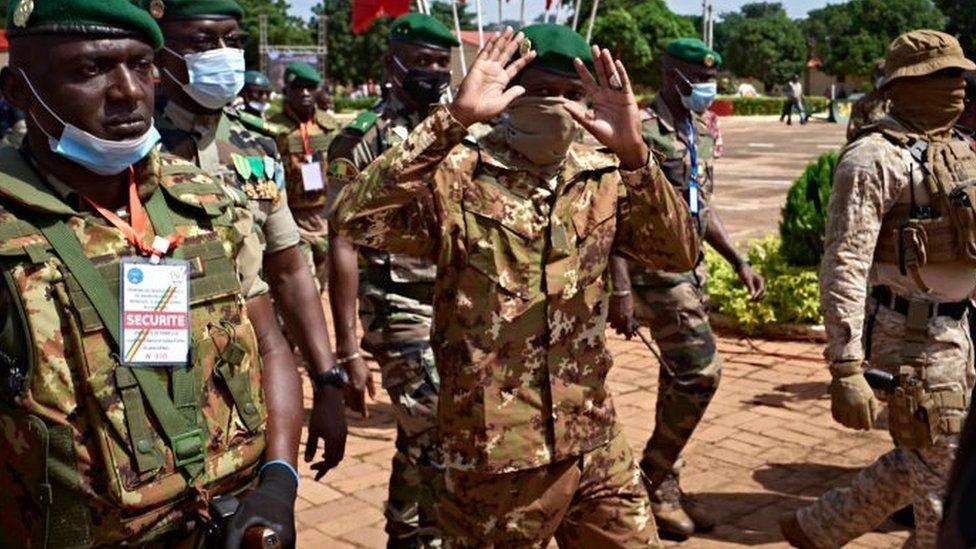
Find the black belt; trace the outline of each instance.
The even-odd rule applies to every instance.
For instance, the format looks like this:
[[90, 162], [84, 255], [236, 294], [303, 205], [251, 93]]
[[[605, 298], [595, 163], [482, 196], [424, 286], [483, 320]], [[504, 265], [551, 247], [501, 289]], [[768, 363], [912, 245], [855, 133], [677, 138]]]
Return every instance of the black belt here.
[[[895, 294], [887, 286], [877, 286], [872, 289], [871, 296], [875, 299], [882, 305], [904, 316], [908, 314], [910, 300]], [[967, 310], [969, 303], [968, 299], [961, 301], [953, 302], [933, 303], [929, 304], [928, 315], [929, 318], [940, 316], [947, 317], [957, 320], [961, 320]]]

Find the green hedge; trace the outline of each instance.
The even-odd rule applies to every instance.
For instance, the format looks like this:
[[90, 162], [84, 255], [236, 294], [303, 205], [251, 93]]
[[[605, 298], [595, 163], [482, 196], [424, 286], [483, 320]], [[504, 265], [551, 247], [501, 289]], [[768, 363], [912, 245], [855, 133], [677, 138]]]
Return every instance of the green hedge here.
[[341, 97], [333, 97], [334, 109], [337, 112], [361, 111], [372, 107], [380, 98], [373, 96], [368, 97], [353, 99]]
[[[781, 115], [786, 99], [782, 97], [753, 97], [719, 96], [718, 100], [725, 100], [733, 102], [733, 114], [738, 116], [747, 115]], [[808, 114], [820, 112], [827, 109], [829, 101], [826, 97], [812, 96], [805, 96], [803, 100], [805, 109]]]
[[781, 253], [785, 260], [794, 266], [817, 267], [823, 256], [826, 209], [830, 194], [834, 170], [838, 156], [838, 152], [832, 151], [823, 154], [814, 162], [809, 165], [789, 190], [785, 204], [781, 211], [781, 218], [779, 229], [782, 242]]
[[790, 265], [780, 253], [780, 240], [774, 236], [751, 242], [748, 255], [753, 267], [765, 278], [767, 293], [765, 299], [757, 303], [750, 302], [747, 289], [741, 283], [729, 263], [710, 247], [706, 247], [706, 258], [709, 276], [708, 289], [713, 309], [732, 318], [745, 333], [752, 334], [759, 333], [762, 326], [777, 323], [821, 324], [822, 320], [819, 310], [819, 282], [817, 269], [813, 267], [798, 267]]

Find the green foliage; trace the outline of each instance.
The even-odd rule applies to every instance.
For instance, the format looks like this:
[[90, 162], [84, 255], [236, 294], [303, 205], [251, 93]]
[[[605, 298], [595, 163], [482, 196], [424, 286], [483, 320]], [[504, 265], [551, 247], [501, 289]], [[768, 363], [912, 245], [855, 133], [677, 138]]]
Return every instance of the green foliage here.
[[[720, 96], [719, 100], [729, 100], [733, 102], [733, 114], [737, 116], [760, 115], [780, 115], [786, 102], [784, 97], [756, 97]], [[820, 112], [826, 110], [830, 100], [820, 96], [804, 96], [803, 100], [805, 109], [808, 114]]]
[[[454, 30], [454, 21], [450, 3], [441, 1], [434, 0], [430, 4], [431, 15], [439, 20], [446, 25], [449, 29]], [[469, 3], [464, 3], [458, 2], [457, 7], [461, 30], [477, 29], [475, 15], [469, 7]]]
[[[316, 17], [324, 13], [328, 16], [328, 75], [333, 82], [346, 84], [365, 82], [370, 79], [377, 81], [381, 79], [384, 59], [387, 48], [387, 36], [392, 17], [383, 17], [375, 20], [368, 30], [359, 35], [353, 35], [351, 29], [351, 14], [352, 4], [351, 0], [329, 0], [313, 8]], [[318, 26], [314, 18], [310, 36]]]
[[269, 43], [273, 45], [308, 45], [313, 44], [314, 34], [310, 34], [303, 20], [288, 13], [290, 3], [286, 0], [238, 0], [245, 12], [245, 16], [242, 22], [242, 28], [252, 36], [246, 48], [246, 60], [249, 67], [257, 67], [260, 61], [259, 56], [259, 16], [265, 13], [268, 17], [268, 35]]
[[[921, 28], [941, 30], [945, 27], [945, 18], [931, 0], [852, 0], [848, 2], [829, 5], [821, 9], [811, 11], [803, 26], [804, 31], [823, 63], [824, 70], [830, 74], [867, 74], [875, 60], [883, 56], [891, 41], [904, 32]], [[972, 14], [974, 9], [972, 0], [958, 0], [954, 2]], [[975, 25], [972, 15], [967, 23]]]
[[615, 8], [598, 17], [594, 25], [593, 42], [611, 50], [614, 56], [622, 60], [632, 78], [636, 75], [644, 75], [644, 71], [648, 70], [653, 59], [652, 51], [636, 21], [630, 13], [623, 9]]
[[834, 170], [838, 156], [837, 152], [832, 151], [823, 154], [814, 162], [809, 165], [789, 190], [785, 204], [781, 212], [781, 219], [779, 228], [782, 241], [780, 252], [783, 258], [791, 265], [810, 267], [818, 267], [824, 251], [824, 235], [826, 216], [826, 209], [830, 194]]
[[727, 14], [723, 17], [721, 39], [727, 68], [740, 77], [754, 77], [769, 86], [788, 81], [791, 77], [802, 72], [806, 55], [806, 42], [798, 24], [789, 17], [780, 3], [761, 2], [743, 5], [740, 14]]
[[935, 0], [935, 4], [947, 17], [947, 31], [956, 35], [960, 40], [968, 58], [976, 58], [976, 3], [971, 0]]
[[353, 99], [335, 96], [337, 97], [333, 97], [334, 108], [336, 112], [358, 112], [372, 107], [379, 99], [378, 97], [366, 97]]
[[822, 320], [819, 310], [819, 282], [817, 269], [808, 267], [796, 267], [791, 265], [779, 254], [780, 242], [777, 237], [769, 237], [751, 243], [748, 255], [753, 267], [765, 278], [767, 294], [763, 301], [756, 303], [750, 302], [747, 289], [741, 283], [730, 265], [710, 247], [706, 248], [706, 258], [709, 276], [708, 289], [713, 309], [732, 318], [744, 332], [752, 334], [758, 333], [763, 326], [776, 323], [820, 324]]

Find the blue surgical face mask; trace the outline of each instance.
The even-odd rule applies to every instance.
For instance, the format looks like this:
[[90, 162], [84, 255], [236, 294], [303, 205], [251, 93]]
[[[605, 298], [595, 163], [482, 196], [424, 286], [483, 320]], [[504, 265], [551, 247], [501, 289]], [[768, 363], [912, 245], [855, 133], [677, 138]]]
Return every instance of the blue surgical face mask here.
[[205, 108], [212, 110], [218, 110], [230, 104], [243, 88], [245, 83], [245, 66], [244, 49], [220, 48], [183, 56], [168, 48], [164, 47], [170, 53], [184, 60], [189, 78], [187, 83], [180, 82], [168, 69], [164, 69], [168, 77], [181, 86], [192, 99]]
[[254, 111], [260, 113], [264, 113], [268, 110], [270, 106], [268, 103], [257, 101], [249, 101], [248, 106]]
[[717, 85], [715, 82], [693, 83], [690, 95], [681, 95], [681, 100], [684, 107], [693, 112], [701, 114], [705, 112], [713, 103], [717, 94]]
[[54, 152], [82, 166], [95, 174], [106, 176], [117, 175], [146, 157], [160, 140], [160, 135], [153, 125], [142, 136], [129, 140], [115, 141], [103, 139], [66, 122], [52, 110], [40, 96], [27, 76], [22, 69], [18, 69], [21, 73], [35, 97], [48, 113], [64, 126], [60, 139], [56, 138], [45, 131], [32, 111], [30, 114], [38, 128], [48, 136], [50, 149]]

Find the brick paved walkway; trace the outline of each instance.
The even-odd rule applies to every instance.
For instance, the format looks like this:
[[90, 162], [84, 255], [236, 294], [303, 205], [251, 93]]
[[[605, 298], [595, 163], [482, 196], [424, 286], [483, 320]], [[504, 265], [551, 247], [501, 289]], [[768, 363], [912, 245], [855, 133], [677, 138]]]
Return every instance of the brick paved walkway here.
[[[830, 487], [845, 481], [859, 468], [871, 462], [891, 445], [883, 429], [866, 434], [843, 429], [832, 422], [826, 390], [829, 376], [820, 357], [820, 345], [761, 341], [722, 337], [718, 346], [726, 364], [721, 387], [704, 421], [685, 454], [687, 462], [682, 484], [720, 517], [721, 526], [709, 536], [693, 538], [679, 545], [686, 547], [783, 546], [775, 520], [783, 510], [794, 509]], [[384, 547], [383, 510], [395, 429], [388, 399], [381, 389], [368, 421], [350, 415], [350, 432], [345, 461], [319, 484], [313, 481], [306, 465], [299, 467], [305, 478], [299, 490], [298, 515], [300, 548]], [[651, 430], [657, 382], [657, 360], [638, 342], [629, 342], [614, 336], [609, 341], [616, 363], [609, 377], [618, 415], [630, 443], [639, 453]], [[887, 522], [878, 532], [865, 535], [852, 545], [858, 547], [901, 547], [908, 534]]]

